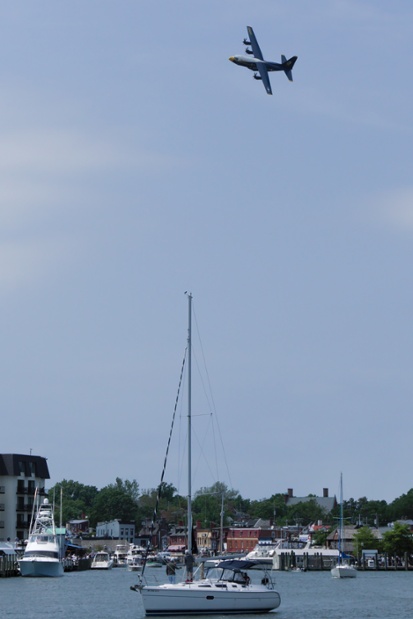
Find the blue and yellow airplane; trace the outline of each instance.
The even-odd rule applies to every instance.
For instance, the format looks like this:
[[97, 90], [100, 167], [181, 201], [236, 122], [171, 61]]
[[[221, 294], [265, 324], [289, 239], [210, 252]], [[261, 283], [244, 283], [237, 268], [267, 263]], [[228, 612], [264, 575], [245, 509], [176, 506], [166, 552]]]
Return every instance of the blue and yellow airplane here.
[[[281, 56], [281, 63], [278, 63], [264, 60], [261, 50], [259, 46], [252, 27], [247, 26], [249, 40], [244, 39], [243, 43], [247, 46], [246, 53], [250, 56], [236, 55], [228, 59], [238, 65], [243, 66], [255, 72], [254, 79], [262, 81], [268, 95], [272, 95], [272, 91], [268, 73], [272, 71], [284, 71], [289, 80], [293, 82], [292, 69], [298, 57], [293, 55], [288, 61], [284, 55]], [[249, 45], [252, 49], [248, 49]]]

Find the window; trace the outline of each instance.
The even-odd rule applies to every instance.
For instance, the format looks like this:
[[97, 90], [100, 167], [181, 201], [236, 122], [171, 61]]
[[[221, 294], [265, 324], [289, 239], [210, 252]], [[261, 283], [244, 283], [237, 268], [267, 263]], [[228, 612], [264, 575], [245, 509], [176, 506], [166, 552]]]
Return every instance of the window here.
[[0, 486], [0, 494], [4, 494], [5, 492], [5, 486]]

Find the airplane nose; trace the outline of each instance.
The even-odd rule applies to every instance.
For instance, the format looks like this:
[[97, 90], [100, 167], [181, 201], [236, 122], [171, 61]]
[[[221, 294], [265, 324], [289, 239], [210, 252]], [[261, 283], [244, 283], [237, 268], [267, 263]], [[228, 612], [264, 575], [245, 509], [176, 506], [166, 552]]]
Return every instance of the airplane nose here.
[[229, 57], [229, 60], [232, 62], [234, 62], [235, 59], [234, 56], [230, 56], [232, 57]]

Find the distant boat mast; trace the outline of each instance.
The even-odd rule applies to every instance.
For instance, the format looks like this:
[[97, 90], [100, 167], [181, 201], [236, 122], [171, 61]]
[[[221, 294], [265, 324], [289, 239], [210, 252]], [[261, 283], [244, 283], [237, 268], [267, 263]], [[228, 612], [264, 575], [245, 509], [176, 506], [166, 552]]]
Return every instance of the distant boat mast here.
[[191, 361], [192, 327], [192, 295], [189, 291], [187, 294], [188, 298], [188, 337], [187, 341], [188, 355], [188, 486], [187, 509], [187, 548], [190, 555], [192, 552], [192, 507], [191, 503], [192, 491], [191, 468], [191, 390]]

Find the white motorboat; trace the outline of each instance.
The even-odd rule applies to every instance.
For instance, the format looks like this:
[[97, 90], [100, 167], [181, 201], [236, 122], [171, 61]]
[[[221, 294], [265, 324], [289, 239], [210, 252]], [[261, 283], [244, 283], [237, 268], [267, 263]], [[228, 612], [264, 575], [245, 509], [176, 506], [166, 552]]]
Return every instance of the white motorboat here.
[[343, 486], [342, 473], [340, 479], [340, 517], [338, 535], [338, 557], [337, 564], [331, 570], [331, 575], [336, 578], [355, 578], [357, 575], [357, 571], [355, 567], [348, 562], [348, 558], [345, 556], [344, 549], [344, 537], [343, 533], [344, 529], [343, 502]]
[[[270, 575], [266, 573], [259, 584], [252, 584], [245, 571], [256, 566], [256, 562], [237, 560], [219, 562], [218, 567], [209, 571], [199, 579], [192, 580], [192, 573], [187, 574], [187, 580], [176, 584], [170, 583], [159, 585], [153, 585], [145, 584], [143, 579], [144, 569], [139, 584], [133, 588], [141, 592], [145, 612], [147, 616], [155, 615], [234, 614], [259, 613], [268, 612], [279, 607], [280, 603], [280, 595], [275, 589]], [[192, 555], [191, 468], [191, 337], [192, 295], [188, 294], [189, 309], [188, 314], [188, 329], [187, 352], [188, 366], [187, 370], [188, 400], [188, 431], [187, 435], [188, 447], [188, 471], [187, 554]]]
[[277, 570], [285, 570], [295, 568], [299, 568], [299, 570], [314, 569], [321, 569], [322, 564], [325, 570], [336, 564], [339, 556], [339, 551], [335, 549], [312, 545], [311, 539], [306, 542], [283, 540], [278, 540], [272, 553], [272, 569]]
[[113, 560], [108, 552], [104, 551], [99, 551], [93, 557], [91, 565], [91, 569], [102, 570], [110, 570], [113, 566]]
[[272, 569], [274, 555], [278, 546], [277, 542], [273, 543], [258, 543], [253, 550], [248, 553], [244, 558], [248, 560], [253, 560], [258, 562], [262, 565], [268, 567], [268, 569]]
[[[39, 500], [37, 490], [35, 495], [32, 518], [28, 541], [22, 558], [18, 560], [21, 575], [27, 577], [40, 577], [38, 576], [54, 577], [63, 576], [64, 572], [64, 568], [61, 554], [61, 550], [56, 532], [53, 511], [53, 507], [46, 497], [40, 506], [37, 505]], [[34, 510], [38, 510], [34, 518]]]
[[143, 566], [144, 559], [143, 558], [145, 552], [145, 548], [132, 544], [131, 543], [127, 555], [127, 566], [129, 571], [141, 571]]
[[113, 556], [113, 567], [126, 567], [127, 565], [128, 546], [124, 544], [117, 544]]

